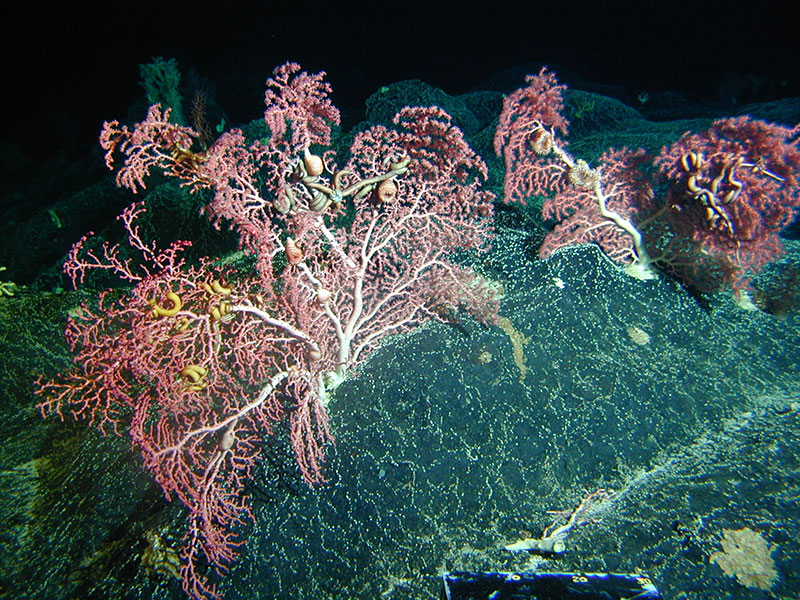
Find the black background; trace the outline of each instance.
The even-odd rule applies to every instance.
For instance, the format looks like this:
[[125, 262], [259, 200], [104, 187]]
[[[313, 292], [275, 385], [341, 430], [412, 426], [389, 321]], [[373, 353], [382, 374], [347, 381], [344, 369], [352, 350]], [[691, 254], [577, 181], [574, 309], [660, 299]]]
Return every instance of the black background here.
[[[183, 73], [192, 68], [215, 83], [219, 102], [234, 124], [257, 118], [261, 112], [264, 81], [276, 65], [292, 59], [310, 71], [326, 70], [333, 86], [335, 103], [344, 110], [360, 110], [366, 98], [384, 84], [415, 77], [455, 94], [483, 86], [495, 73], [522, 63], [542, 63], [568, 70], [587, 81], [622, 86], [634, 99], [641, 91], [676, 90], [699, 102], [744, 102], [798, 95], [796, 24], [774, 2], [572, 2], [564, 0], [464, 3], [440, 2], [375, 2], [368, 4], [289, 2], [146, 2], [62, 3], [46, 7], [32, 3], [16, 7], [5, 23], [2, 69], [7, 101], [2, 138], [31, 157], [46, 157], [65, 145], [94, 143], [103, 120], [123, 119], [130, 104], [141, 96], [138, 66], [156, 56], [176, 58]], [[724, 82], [737, 81], [735, 98]]]

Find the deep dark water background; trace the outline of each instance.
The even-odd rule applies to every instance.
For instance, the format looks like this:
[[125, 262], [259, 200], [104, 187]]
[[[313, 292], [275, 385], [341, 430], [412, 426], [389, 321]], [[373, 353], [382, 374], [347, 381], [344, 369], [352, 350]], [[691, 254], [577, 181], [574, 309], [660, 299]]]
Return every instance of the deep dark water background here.
[[[225, 598], [434, 598], [438, 590], [437, 574], [450, 569], [519, 569], [533, 566], [532, 557], [502, 551], [504, 544], [541, 533], [551, 520], [546, 511], [572, 508], [586, 492], [603, 486], [622, 492], [601, 520], [571, 534], [565, 558], [536, 565], [548, 570], [645, 571], [668, 598], [796, 598], [800, 592], [800, 400], [798, 291], [785, 288], [785, 318], [738, 308], [727, 295], [699, 299], [668, 279], [638, 283], [620, 274], [592, 247], [571, 248], [545, 261], [532, 260], [540, 230], [535, 211], [502, 210], [498, 213], [498, 238], [479, 266], [507, 290], [502, 312], [529, 341], [523, 348], [528, 370], [522, 379], [507, 335], [469, 321], [433, 325], [381, 349], [356, 377], [339, 388], [330, 409], [337, 444], [330, 449], [329, 485], [312, 491], [299, 484], [283, 447], [268, 449], [264, 477], [252, 487], [258, 518], [241, 559], [224, 583]], [[82, 425], [41, 420], [32, 407], [31, 381], [37, 373], [63, 368], [68, 358], [61, 338], [66, 311], [81, 300], [81, 292], [64, 291], [58, 267], [70, 245], [91, 228], [113, 239], [113, 219], [133, 197], [115, 188], [94, 144], [101, 121], [142, 109], [137, 64], [156, 56], [173, 57], [216, 82], [220, 104], [235, 125], [259, 117], [264, 79], [275, 65], [292, 58], [311, 70], [326, 70], [348, 124], [383, 119], [404, 103], [435, 102], [449, 111], [493, 169], [490, 185], [500, 187], [503, 169], [491, 152], [491, 138], [503, 93], [515, 88], [544, 61], [571, 84], [572, 153], [590, 159], [609, 146], [632, 145], [656, 150], [688, 129], [701, 130], [716, 116], [746, 114], [789, 124], [800, 122], [797, 87], [797, 53], [788, 49], [792, 24], [775, 4], [659, 4], [644, 15], [622, 5], [544, 2], [527, 9], [496, 3], [476, 9], [385, 5], [368, 9], [271, 7], [222, 8], [177, 2], [157, 7], [142, 2], [113, 14], [60, 6], [16, 21], [31, 33], [28, 51], [4, 62], [14, 110], [3, 129], [0, 237], [0, 279], [26, 286], [11, 298], [0, 297], [0, 428], [4, 439], [0, 470], [0, 598], [181, 598], [177, 581], [147, 573], [140, 565], [145, 530], [158, 528], [172, 544], [179, 541], [183, 525], [180, 507], [167, 507], [123, 439], [99, 436]], [[779, 581], [770, 592], [744, 587], [709, 562], [724, 529], [753, 528], [772, 544]], [[222, 253], [231, 240], [215, 236], [191, 203], [169, 186], [155, 186], [146, 201], [162, 209], [153, 229], [166, 239], [189, 236]], [[786, 232], [787, 256], [758, 283], [765, 289], [800, 262], [796, 228]], [[626, 332], [633, 325], [649, 333], [650, 343], [637, 346]], [[420, 78], [430, 85], [393, 81]]]
[[[63, 148], [94, 143], [103, 120], [122, 118], [139, 93], [137, 66], [156, 56], [177, 59], [187, 76], [190, 70], [214, 83], [220, 102], [233, 124], [250, 121], [262, 106], [264, 80], [273, 67], [291, 59], [311, 71], [327, 70], [334, 85], [335, 103], [347, 114], [362, 112], [364, 100], [381, 86], [416, 77], [456, 95], [482, 87], [504, 69], [530, 61], [558, 67], [562, 80], [579, 80], [635, 103], [639, 93], [675, 93], [692, 101], [730, 106], [800, 95], [799, 60], [795, 42], [796, 26], [783, 3], [767, 0], [756, 2], [682, 1], [645, 3], [536, 0], [529, 2], [371, 2], [229, 2], [137, 0], [105, 4], [85, 2], [57, 3], [44, 9], [34, 4], [18, 3], [7, 21], [15, 34], [0, 38], [0, 76], [6, 85], [7, 118], [1, 136], [30, 157], [45, 158]], [[519, 85], [517, 80], [504, 82], [505, 92]]]

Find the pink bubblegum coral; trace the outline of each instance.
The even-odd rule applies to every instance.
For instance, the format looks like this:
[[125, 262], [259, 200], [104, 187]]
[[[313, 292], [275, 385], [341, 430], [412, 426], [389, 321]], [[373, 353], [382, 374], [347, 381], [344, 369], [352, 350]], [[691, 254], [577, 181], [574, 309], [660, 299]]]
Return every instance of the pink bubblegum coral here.
[[149, 107], [146, 119], [135, 125], [132, 130], [126, 126], [121, 126], [118, 121], [104, 122], [100, 137], [100, 145], [105, 151], [105, 164], [110, 169], [114, 169], [114, 153], [121, 153], [124, 157], [123, 167], [118, 170], [116, 180], [117, 186], [129, 188], [133, 193], [146, 187], [145, 181], [154, 167], [163, 170], [166, 174], [184, 179], [185, 184], [201, 182], [196, 172], [198, 163], [202, 161], [202, 154], [191, 153], [191, 146], [200, 135], [190, 128], [174, 124], [169, 121], [171, 109], [162, 110], [159, 104]]
[[[548, 155], [552, 141], [559, 133], [566, 136], [568, 131], [568, 122], [562, 114], [564, 108], [563, 95], [566, 86], [558, 84], [554, 73], [543, 67], [537, 75], [527, 75], [526, 80], [527, 86], [514, 91], [505, 98], [494, 140], [495, 153], [504, 158], [507, 170], [504, 186], [504, 198], [506, 202], [517, 201], [524, 204], [527, 198], [558, 184], [560, 172], [556, 164]], [[541, 161], [530, 160], [531, 151], [542, 157]]]
[[[325, 73], [312, 74], [302, 71], [300, 65], [293, 63], [287, 63], [275, 69], [273, 77], [268, 79], [265, 97], [266, 110], [264, 115], [265, 121], [271, 132], [274, 140], [286, 140], [291, 153], [295, 153], [314, 144], [326, 145], [330, 144], [331, 124], [337, 124], [341, 121], [338, 109], [334, 107], [329, 97], [331, 90], [330, 84], [324, 81]], [[291, 135], [287, 136], [287, 130], [291, 130]]]
[[798, 182], [800, 175], [800, 153], [796, 143], [798, 130], [745, 117], [715, 121], [708, 130], [700, 133], [686, 133], [678, 141], [662, 151], [655, 163], [671, 185], [667, 201], [671, 208], [670, 218], [675, 235], [689, 238], [710, 255], [728, 257], [741, 278], [747, 273], [755, 273], [782, 254], [782, 245], [777, 233], [791, 222], [800, 201]]
[[[307, 75], [291, 64], [278, 68], [268, 91], [266, 117], [273, 134], [267, 142], [248, 142], [240, 130], [227, 132], [202, 154], [187, 145], [193, 133], [170, 124], [157, 109], [133, 129], [107, 124], [102, 137], [110, 166], [116, 150], [125, 156], [118, 182], [138, 190], [151, 168], [160, 168], [192, 189], [209, 188], [215, 196], [206, 209], [216, 226], [228, 221], [240, 233], [241, 247], [255, 258], [256, 274], [217, 266], [209, 258], [190, 266], [181, 261], [182, 242], [162, 251], [141, 239], [136, 223], [144, 208], [135, 204], [122, 215], [130, 246], [142, 255], [139, 261], [125, 258], [118, 245], [92, 249], [88, 237], [77, 243], [65, 268], [77, 285], [90, 270], [113, 271], [134, 287], [120, 294], [105, 292], [96, 307], [86, 305], [69, 323], [67, 336], [76, 358], [76, 368], [57, 380], [40, 380], [41, 412], [69, 414], [121, 433], [126, 429], [167, 498], [178, 498], [189, 510], [189, 528], [184, 542], [182, 575], [185, 592], [195, 598], [219, 596], [200, 566], [206, 561], [222, 574], [238, 554], [234, 527], [253, 518], [244, 489], [264, 444], [270, 442], [279, 421], [289, 420], [289, 436], [301, 475], [310, 485], [323, 482], [324, 445], [330, 441], [326, 404], [335, 387], [388, 336], [409, 331], [459, 305], [486, 322], [494, 318], [498, 301], [492, 286], [470, 269], [452, 262], [451, 252], [465, 248], [482, 251], [491, 233], [492, 194], [482, 190], [487, 168], [445, 112], [436, 108], [406, 108], [396, 115], [395, 128], [375, 126], [356, 135], [347, 167], [338, 170], [329, 151], [317, 157], [310, 146], [327, 143], [336, 117], [321, 75]], [[347, 204], [353, 217], [341, 219]]]
[[[531, 195], [544, 196], [543, 217], [558, 221], [539, 251], [543, 257], [563, 246], [580, 243], [597, 243], [612, 260], [628, 265], [628, 273], [650, 277], [654, 264], [703, 290], [713, 290], [727, 285], [737, 290], [746, 284], [748, 275], [755, 273], [782, 252], [778, 232], [789, 223], [800, 200], [796, 187], [800, 165], [800, 153], [797, 148], [797, 130], [744, 117], [717, 121], [708, 130], [698, 134], [687, 133], [654, 161], [641, 150], [610, 150], [602, 156], [596, 168], [570, 155], [557, 131], [566, 132], [567, 123], [563, 116], [562, 86], [545, 70], [527, 79], [529, 86], [508, 96], [495, 139], [495, 151], [506, 159], [505, 200], [524, 202]], [[667, 193], [659, 198], [654, 191], [666, 186]], [[663, 179], [653, 174], [652, 164], [659, 168]]]

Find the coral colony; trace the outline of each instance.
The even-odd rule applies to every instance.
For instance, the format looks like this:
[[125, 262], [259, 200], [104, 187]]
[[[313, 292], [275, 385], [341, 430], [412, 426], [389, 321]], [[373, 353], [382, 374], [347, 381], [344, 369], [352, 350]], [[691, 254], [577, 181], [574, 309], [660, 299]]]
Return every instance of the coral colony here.
[[[389, 336], [405, 333], [461, 307], [486, 324], [498, 323], [498, 288], [474, 270], [454, 261], [456, 251], [484, 252], [492, 233], [494, 195], [483, 188], [488, 169], [446, 112], [437, 107], [404, 107], [389, 126], [375, 125], [357, 133], [346, 156], [338, 156], [331, 146], [331, 130], [340, 120], [323, 73], [309, 74], [292, 62], [277, 68], [267, 83], [265, 119], [269, 139], [251, 141], [239, 128], [225, 132], [206, 148], [198, 132], [171, 119], [171, 108], [154, 104], [143, 121], [131, 126], [106, 122], [99, 139], [118, 184], [135, 193], [147, 187], [148, 176], [156, 170], [210, 199], [204, 210], [216, 227], [229, 226], [238, 234], [241, 249], [255, 261], [252, 269], [236, 268], [211, 256], [189, 264], [183, 254], [192, 241], [177, 241], [162, 249], [142, 235], [137, 221], [147, 209], [143, 203], [133, 203], [120, 216], [130, 248], [96, 241], [90, 232], [73, 247], [64, 269], [76, 287], [96, 272], [116, 275], [127, 287], [107, 290], [72, 314], [65, 335], [75, 358], [73, 368], [54, 380], [39, 380], [40, 412], [83, 419], [105, 432], [128, 436], [168, 500], [179, 499], [189, 515], [178, 568], [185, 592], [192, 598], [219, 598], [217, 577], [228, 570], [244, 542], [234, 531], [254, 518], [245, 488], [257, 465], [261, 449], [286, 421], [300, 475], [310, 486], [323, 483], [324, 449], [331, 440], [326, 407], [333, 390]], [[782, 252], [778, 231], [789, 222], [799, 201], [797, 131], [745, 117], [716, 121], [706, 132], [686, 134], [655, 158], [641, 150], [611, 149], [593, 166], [567, 152], [563, 90], [546, 68], [505, 99], [494, 147], [506, 162], [505, 202], [521, 202], [544, 195], [543, 216], [557, 223], [539, 251], [544, 258], [563, 246], [590, 242], [633, 275], [651, 278], [658, 268], [700, 289], [746, 290], [748, 279]]]

